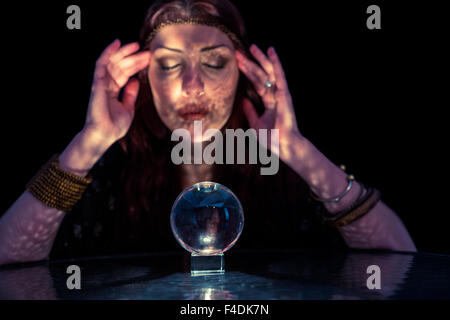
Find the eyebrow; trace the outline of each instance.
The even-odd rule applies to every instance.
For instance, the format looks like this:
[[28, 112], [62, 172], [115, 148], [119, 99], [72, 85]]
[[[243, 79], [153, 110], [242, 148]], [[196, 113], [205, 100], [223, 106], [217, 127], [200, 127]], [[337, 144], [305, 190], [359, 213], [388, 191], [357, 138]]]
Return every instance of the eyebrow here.
[[[222, 47], [227, 47], [228, 49], [228, 46], [224, 44], [221, 44], [213, 46], [203, 48], [199, 51], [204, 52], [216, 49]], [[179, 49], [171, 48], [163, 46], [160, 46], [156, 48], [155, 51], [160, 48], [176, 52], [181, 53], [183, 53], [183, 51]]]

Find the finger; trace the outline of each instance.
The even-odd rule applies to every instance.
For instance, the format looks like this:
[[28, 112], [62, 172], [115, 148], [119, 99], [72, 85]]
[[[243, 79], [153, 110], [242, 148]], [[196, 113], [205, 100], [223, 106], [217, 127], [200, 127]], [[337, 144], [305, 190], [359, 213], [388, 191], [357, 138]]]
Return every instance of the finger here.
[[265, 87], [264, 88], [264, 83], [267, 79], [267, 75], [262, 69], [242, 55], [240, 52], [236, 51], [236, 55], [238, 63], [239, 68], [249, 79], [253, 84], [255, 88], [259, 95], [264, 95], [267, 91]]
[[264, 83], [268, 76], [266, 72], [258, 65], [254, 62], [238, 51], [236, 51], [237, 58], [238, 62], [239, 63], [247, 70], [251, 72], [257, 76], [260, 80], [264, 80], [261, 82]]
[[275, 78], [274, 69], [272, 63], [260, 49], [255, 45], [251, 45], [250, 47], [250, 51], [263, 68], [269, 77], [270, 82], [275, 82]]
[[121, 40], [117, 39], [110, 44], [106, 47], [100, 56], [97, 61], [97, 65], [104, 66], [109, 62], [109, 60], [113, 53], [117, 51], [120, 46], [120, 41]]
[[138, 42], [135, 42], [125, 45], [118, 50], [112, 55], [111, 56], [109, 60], [112, 63], [116, 63], [125, 57], [130, 55], [134, 53], [139, 50], [139, 44]]
[[133, 72], [129, 75], [133, 75], [136, 71], [133, 70], [138, 70], [147, 65], [150, 63], [150, 57], [151, 55], [149, 51], [145, 51], [129, 57], [123, 59], [117, 63], [116, 67], [123, 70], [126, 73]]
[[111, 44], [106, 47], [96, 62], [96, 67], [94, 73], [94, 82], [103, 80], [105, 78], [106, 74], [106, 66], [109, 62], [109, 60], [112, 54], [117, 51], [120, 46], [120, 40], [116, 39]]
[[242, 105], [244, 113], [249, 123], [250, 127], [255, 128], [253, 129], [258, 129], [258, 123], [259, 117], [252, 103], [249, 99], [245, 98], [243, 100], [243, 105]]
[[134, 111], [134, 108], [136, 100], [138, 95], [139, 89], [139, 81], [136, 79], [132, 79], [127, 85], [124, 89], [123, 98], [123, 103], [129, 110]]
[[285, 75], [284, 71], [279, 58], [273, 47], [270, 47], [268, 51], [269, 58], [273, 65], [277, 89], [281, 91], [287, 91], [288, 89], [287, 81]]
[[113, 100], [118, 98], [120, 91], [121, 87], [111, 75], [107, 70], [105, 78], [107, 80], [103, 82], [102, 83], [100, 86], [103, 84], [106, 90], [108, 97]]
[[122, 60], [117, 64], [109, 64], [107, 68], [112, 78], [121, 89], [124, 85], [128, 82], [129, 78], [139, 71], [147, 67], [150, 61], [150, 53], [147, 51]]
[[[249, 61], [248, 59], [244, 60], [242, 54], [238, 53], [242, 56], [238, 60], [238, 64], [240, 69], [247, 77], [253, 84], [257, 92], [261, 97], [265, 107], [268, 109], [275, 109], [276, 105], [276, 98], [273, 90], [268, 90], [264, 85], [264, 84], [268, 77], [266, 73], [258, 66], [254, 63]], [[248, 61], [247, 63], [244, 61]]]

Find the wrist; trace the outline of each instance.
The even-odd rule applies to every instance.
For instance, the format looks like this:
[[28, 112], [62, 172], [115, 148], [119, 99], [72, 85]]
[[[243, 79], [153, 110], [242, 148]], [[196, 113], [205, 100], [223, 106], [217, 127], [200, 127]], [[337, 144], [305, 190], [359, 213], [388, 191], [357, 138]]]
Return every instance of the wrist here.
[[[339, 196], [345, 189], [348, 184], [348, 174], [332, 162], [324, 155], [307, 139], [298, 133], [293, 133], [289, 139], [289, 143], [285, 143], [284, 150], [280, 154], [285, 153], [283, 161], [293, 169], [308, 185], [313, 193], [321, 198], [329, 199]], [[340, 200], [336, 202], [325, 203], [325, 207], [331, 214], [342, 210], [349, 206], [358, 196], [361, 190], [361, 185], [355, 180], [353, 185], [346, 195]], [[283, 150], [283, 144], [280, 143], [281, 150]]]
[[89, 171], [107, 150], [113, 143], [112, 141], [107, 141], [98, 133], [88, 128], [83, 128], [73, 139], [63, 152], [59, 155], [59, 164], [60, 168], [69, 172], [85, 177]]

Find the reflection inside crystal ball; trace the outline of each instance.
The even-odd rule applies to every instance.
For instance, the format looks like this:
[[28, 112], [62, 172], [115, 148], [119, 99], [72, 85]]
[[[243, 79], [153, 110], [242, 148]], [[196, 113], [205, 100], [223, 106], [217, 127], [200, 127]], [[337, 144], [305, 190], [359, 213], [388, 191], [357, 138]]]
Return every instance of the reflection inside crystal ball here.
[[227, 188], [219, 183], [211, 182], [200, 182], [189, 187], [182, 192], [177, 198], [172, 208], [171, 217], [171, 227], [175, 237], [184, 248], [192, 253], [203, 255], [214, 255], [223, 253], [233, 246], [239, 237], [242, 231], [244, 223], [244, 218], [242, 206], [236, 196]]

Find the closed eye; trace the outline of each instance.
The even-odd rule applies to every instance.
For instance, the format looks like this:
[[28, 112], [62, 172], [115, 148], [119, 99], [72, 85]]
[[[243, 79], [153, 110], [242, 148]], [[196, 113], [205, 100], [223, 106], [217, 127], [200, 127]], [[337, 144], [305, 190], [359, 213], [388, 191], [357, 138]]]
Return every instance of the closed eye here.
[[178, 64], [171, 66], [167, 66], [161, 65], [161, 68], [164, 70], [172, 70], [176, 68], [182, 64]]
[[218, 65], [204, 64], [205, 66], [210, 68], [217, 69], [222, 69], [224, 66], [224, 64]]
[[[226, 64], [221, 64], [217, 65], [204, 63], [203, 65], [209, 68], [214, 69], [223, 69], [225, 65]], [[179, 64], [181, 63], [172, 66], [169, 66], [161, 65], [161, 69], [168, 71], [171, 70], [175, 69], [182, 64]]]

